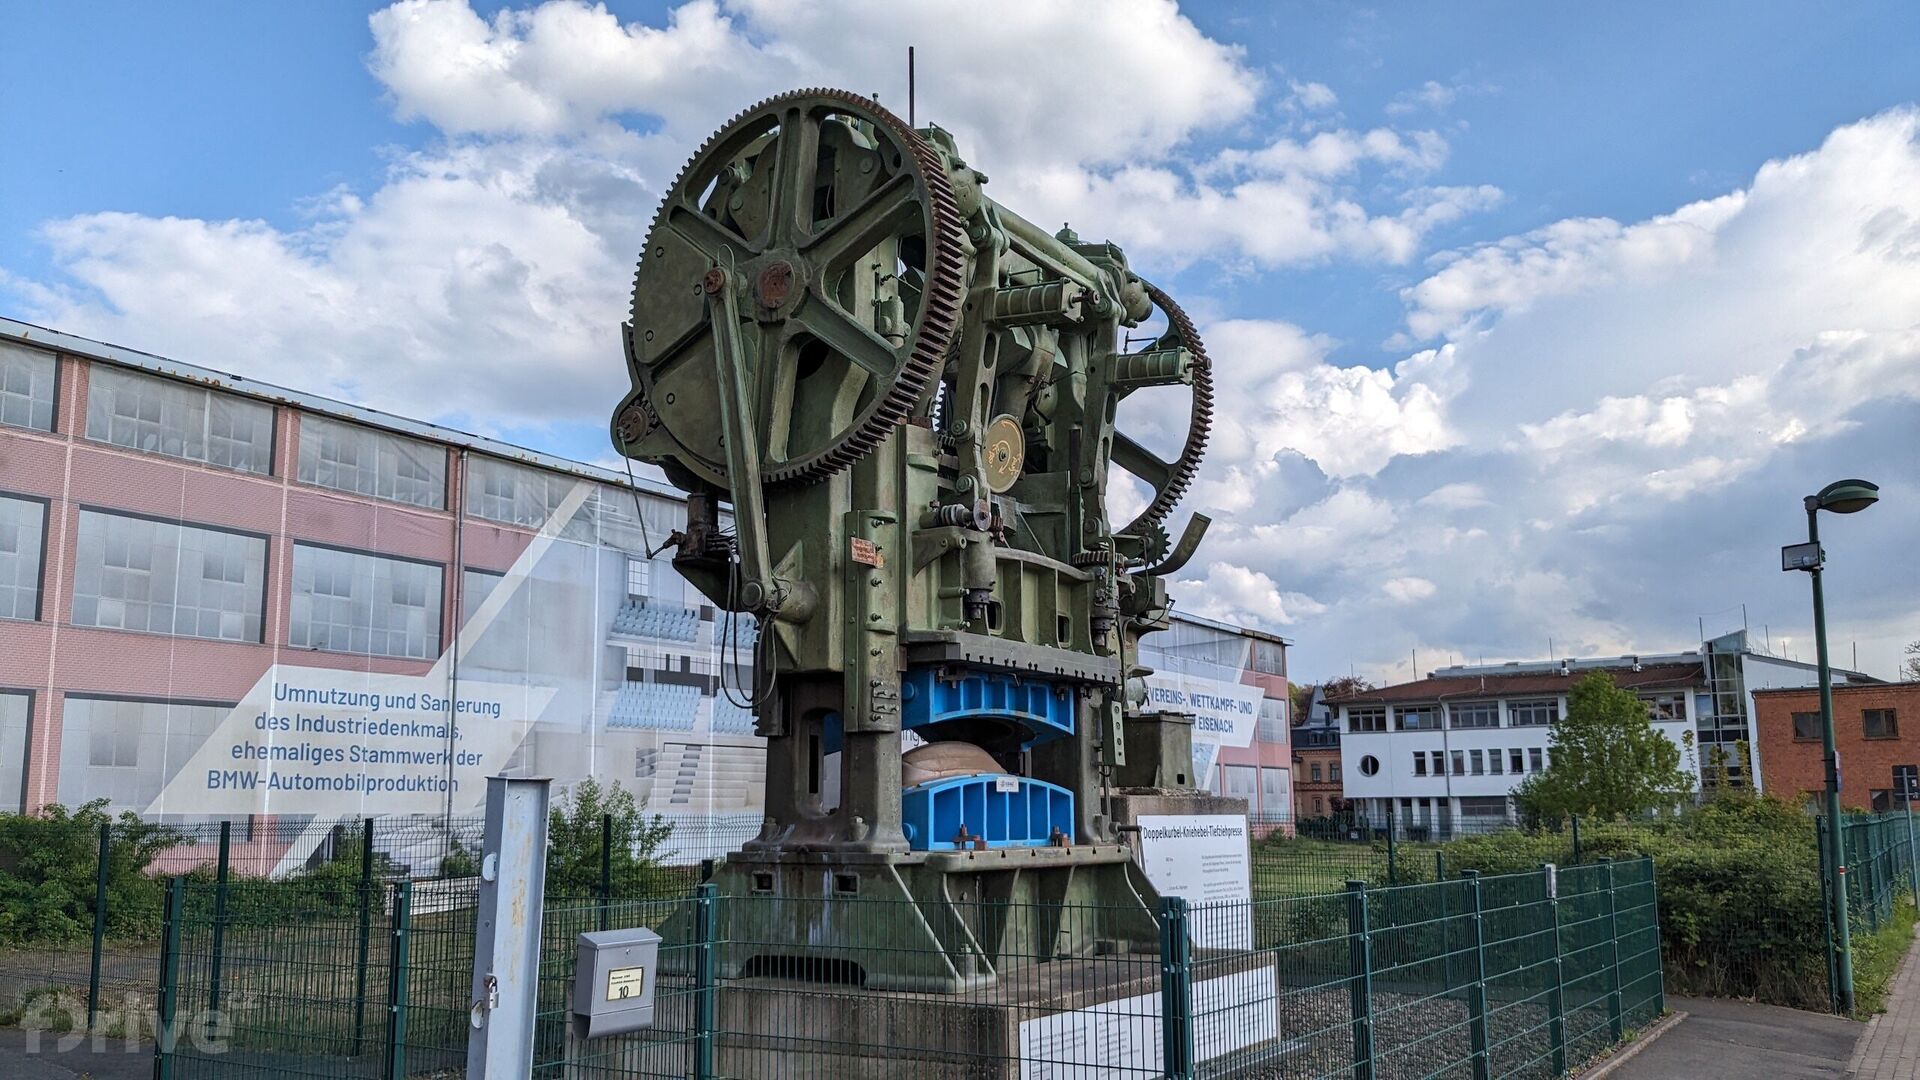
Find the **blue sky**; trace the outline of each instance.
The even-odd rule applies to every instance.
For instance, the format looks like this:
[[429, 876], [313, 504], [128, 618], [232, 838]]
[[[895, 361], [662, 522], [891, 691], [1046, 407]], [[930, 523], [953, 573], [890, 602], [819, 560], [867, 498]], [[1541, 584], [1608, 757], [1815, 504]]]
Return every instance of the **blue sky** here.
[[[64, 4], [11, 9], [10, 38], [31, 43], [0, 70], [0, 128], [21, 154], [0, 175], [0, 312], [242, 373], [475, 428], [587, 460], [605, 458], [603, 410], [624, 379], [616, 339], [624, 272], [664, 180], [717, 116], [785, 86], [838, 81], [901, 105], [904, 43], [919, 45], [922, 115], [955, 129], [1013, 210], [1109, 235], [1199, 314], [1236, 393], [1200, 502], [1224, 520], [1182, 596], [1191, 606], [1293, 635], [1307, 676], [1353, 666], [1404, 676], [1407, 654], [1533, 656], [1555, 641], [1590, 650], [1687, 647], [1699, 615], [1736, 607], [1804, 642], [1804, 582], [1762, 572], [1793, 527], [1793, 489], [1840, 469], [1910, 486], [1917, 471], [1911, 330], [1920, 319], [1912, 112], [1920, 9], [1910, 4], [1618, 4], [1580, 11], [1532, 5], [1160, 4], [1074, 5], [781, 5], [733, 0], [726, 4], [468, 5]], [[1920, 628], [1920, 573], [1894, 556], [1915, 541], [1920, 514], [1892, 509], [1845, 524], [1888, 561], [1835, 594], [1860, 602], [1846, 632], [1885, 673]]]

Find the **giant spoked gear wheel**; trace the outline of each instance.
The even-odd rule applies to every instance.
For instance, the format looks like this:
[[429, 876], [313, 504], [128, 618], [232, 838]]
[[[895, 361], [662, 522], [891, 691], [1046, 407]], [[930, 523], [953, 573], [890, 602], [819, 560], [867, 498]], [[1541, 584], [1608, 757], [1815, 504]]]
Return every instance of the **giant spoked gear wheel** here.
[[1166, 547], [1165, 521], [1188, 490], [1204, 456], [1213, 414], [1213, 388], [1211, 365], [1200, 336], [1184, 310], [1161, 289], [1142, 280], [1150, 300], [1166, 317], [1168, 328], [1148, 350], [1182, 347], [1191, 354], [1190, 374], [1191, 400], [1188, 430], [1181, 451], [1170, 461], [1164, 460], [1128, 436], [1116, 431], [1113, 436], [1111, 461], [1148, 484], [1154, 490], [1147, 506], [1132, 522], [1115, 530], [1116, 534], [1142, 538], [1150, 549]]
[[738, 325], [762, 478], [769, 483], [808, 483], [826, 478], [860, 460], [923, 404], [944, 363], [959, 320], [967, 244], [944, 160], [924, 138], [873, 100], [840, 90], [812, 88], [771, 98], [737, 115], [696, 152], [664, 198], [639, 261], [625, 336], [633, 390], [613, 416], [614, 442], [629, 455], [680, 468], [723, 490], [728, 486], [727, 457], [716, 419], [721, 362], [711, 321], [722, 308], [707, 297], [720, 280], [736, 290]]

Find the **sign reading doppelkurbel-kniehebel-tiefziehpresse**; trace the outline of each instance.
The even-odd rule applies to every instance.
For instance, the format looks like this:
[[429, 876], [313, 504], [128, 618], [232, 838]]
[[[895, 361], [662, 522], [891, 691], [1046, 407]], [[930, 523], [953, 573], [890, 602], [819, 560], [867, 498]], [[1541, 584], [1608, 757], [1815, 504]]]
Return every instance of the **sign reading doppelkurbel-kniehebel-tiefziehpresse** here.
[[1138, 820], [1139, 834], [1138, 855], [1142, 868], [1160, 895], [1185, 897], [1191, 907], [1190, 934], [1195, 945], [1208, 948], [1243, 949], [1252, 948], [1249, 833], [1245, 815], [1142, 815]]

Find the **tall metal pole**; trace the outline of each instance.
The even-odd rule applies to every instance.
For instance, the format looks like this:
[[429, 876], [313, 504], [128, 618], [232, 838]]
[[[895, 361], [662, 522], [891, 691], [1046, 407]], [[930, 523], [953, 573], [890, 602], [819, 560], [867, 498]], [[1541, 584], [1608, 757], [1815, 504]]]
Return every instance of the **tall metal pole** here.
[[[1842, 819], [1839, 767], [1833, 713], [1831, 678], [1825, 621], [1821, 560], [1817, 559], [1810, 572], [1811, 579], [1817, 655], [1826, 787], [1825, 794], [1826, 824], [1833, 872], [1829, 877], [1830, 902], [1834, 917], [1834, 944], [1837, 976], [1836, 1003], [1841, 1014], [1851, 1015], [1854, 1007], [1854, 984], [1848, 908], [1846, 875], [1847, 871]], [[1818, 551], [1818, 500], [1809, 496], [1805, 503], [1808, 521], [1808, 541]]]
[[494, 776], [487, 780], [486, 817], [476, 929], [466, 1073], [467, 1080], [522, 1080], [533, 1073], [540, 951], [544, 910], [544, 889], [550, 779]]

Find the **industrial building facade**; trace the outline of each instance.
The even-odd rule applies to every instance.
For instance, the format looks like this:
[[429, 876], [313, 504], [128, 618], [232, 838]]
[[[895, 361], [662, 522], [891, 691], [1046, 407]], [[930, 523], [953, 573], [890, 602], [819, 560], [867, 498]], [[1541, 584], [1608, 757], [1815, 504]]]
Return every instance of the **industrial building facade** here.
[[[1576, 681], [1598, 670], [1645, 701], [1653, 727], [1680, 748], [1683, 766], [1703, 784], [1766, 785], [1769, 751], [1755, 727], [1755, 691], [1813, 683], [1818, 672], [1810, 665], [1751, 650], [1743, 630], [1703, 643], [1701, 650], [1672, 654], [1448, 667], [1431, 672], [1425, 679], [1350, 695], [1332, 703], [1338, 710], [1344, 794], [1357, 811], [1381, 824], [1390, 819], [1412, 830], [1445, 833], [1514, 819], [1513, 788], [1552, 764], [1552, 726], [1566, 715], [1567, 693]], [[1835, 680], [1867, 684], [1871, 676], [1836, 670]]]
[[[618, 782], [722, 851], [759, 828], [764, 751], [745, 701], [753, 626], [713, 609], [655, 552], [685, 518], [680, 494], [664, 486], [465, 434], [11, 321], [0, 319], [0, 810], [107, 799], [110, 808], [171, 819], [467, 813], [480, 804], [484, 776], [504, 771]], [[1183, 619], [1144, 650], [1155, 696], [1222, 714], [1196, 746], [1196, 775], [1255, 804], [1288, 805], [1284, 641], [1205, 620]]]

